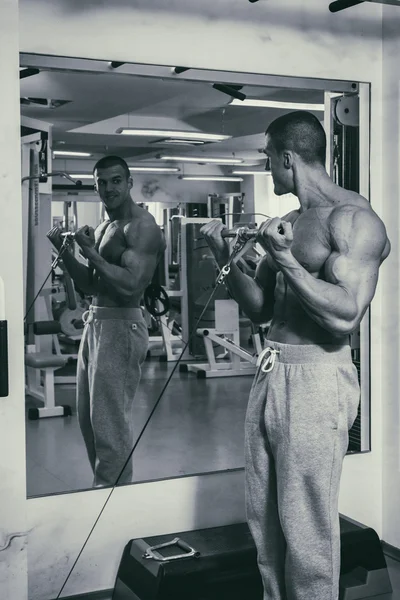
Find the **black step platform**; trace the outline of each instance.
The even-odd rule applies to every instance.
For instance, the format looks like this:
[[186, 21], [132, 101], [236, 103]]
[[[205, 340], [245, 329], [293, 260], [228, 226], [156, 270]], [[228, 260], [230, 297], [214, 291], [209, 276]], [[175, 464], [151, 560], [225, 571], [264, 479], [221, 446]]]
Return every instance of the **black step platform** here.
[[[263, 594], [261, 580], [257, 566], [256, 549], [246, 522], [232, 525], [131, 540], [125, 547], [118, 571], [112, 600], [244, 600], [262, 600]], [[374, 530], [341, 516], [341, 561], [340, 600], [359, 600], [392, 591], [389, 577], [379, 538]], [[154, 551], [155, 558], [143, 558], [151, 547], [169, 542], [177, 538], [183, 541]], [[191, 547], [197, 551], [196, 556], [173, 559], [173, 555], [181, 554], [186, 555]]]

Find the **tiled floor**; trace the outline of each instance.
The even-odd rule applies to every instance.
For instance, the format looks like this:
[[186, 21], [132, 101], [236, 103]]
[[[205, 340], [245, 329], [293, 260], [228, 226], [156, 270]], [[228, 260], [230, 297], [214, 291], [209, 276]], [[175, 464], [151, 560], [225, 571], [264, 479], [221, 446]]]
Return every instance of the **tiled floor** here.
[[[177, 369], [134, 454], [134, 482], [243, 467], [243, 429], [246, 405], [253, 377], [249, 376], [198, 380], [193, 373], [183, 374]], [[92, 484], [92, 474], [77, 421], [75, 407], [75, 386], [56, 386], [56, 404], [69, 404], [73, 410], [73, 417], [40, 419], [36, 421], [26, 420], [27, 473], [27, 491], [29, 497], [67, 492], [90, 488]], [[135, 399], [135, 426], [138, 435], [157, 399], [175, 363], [160, 363], [156, 357], [145, 361], [141, 383]], [[37, 405], [33, 399], [27, 399], [27, 408]]]

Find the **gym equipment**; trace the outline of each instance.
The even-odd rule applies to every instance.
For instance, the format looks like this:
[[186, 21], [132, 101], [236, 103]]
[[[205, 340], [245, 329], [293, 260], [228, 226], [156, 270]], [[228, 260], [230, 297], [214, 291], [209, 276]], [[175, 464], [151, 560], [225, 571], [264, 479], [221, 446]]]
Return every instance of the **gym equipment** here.
[[[263, 596], [262, 584], [257, 564], [256, 548], [246, 522], [226, 526], [130, 540], [123, 552], [116, 579], [112, 600], [187, 600], [242, 600], [246, 598], [261, 600]], [[340, 600], [357, 600], [391, 592], [392, 588], [380, 541], [374, 530], [340, 515], [341, 547]]]
[[392, 592], [392, 588], [386, 561], [378, 535], [373, 529], [351, 519], [341, 516], [340, 520], [341, 536], [341, 571], [339, 600], [358, 600]]
[[[54, 371], [61, 368], [67, 364], [68, 358], [58, 354], [36, 351], [36, 344], [30, 345], [28, 344], [26, 348], [25, 360], [26, 372], [26, 394], [42, 401], [45, 406], [38, 408], [30, 408], [28, 411], [28, 419], [35, 420], [45, 417], [66, 416], [73, 414], [69, 405], [61, 406], [55, 406], [54, 381]], [[33, 323], [33, 332], [35, 336], [54, 336], [61, 330], [59, 322], [54, 321], [41, 322]]]
[[116, 579], [112, 600], [204, 600], [237, 600], [262, 598], [262, 584], [257, 565], [256, 550], [246, 523], [233, 525], [132, 540], [125, 547]]
[[207, 216], [213, 219], [218, 218], [222, 219], [222, 223], [230, 229], [238, 222], [244, 209], [244, 193], [228, 193], [226, 194], [212, 194], [208, 195], [207, 204]]
[[[201, 327], [197, 329], [197, 334], [203, 341], [208, 363], [198, 364], [180, 364], [180, 372], [196, 372], [198, 378], [249, 375], [254, 375], [256, 371], [256, 363], [258, 355], [262, 350], [262, 346], [260, 338], [260, 332], [247, 318], [246, 323], [252, 327], [252, 339], [254, 355], [240, 347], [239, 309], [237, 303], [229, 298], [229, 293], [215, 300], [215, 310], [214, 327]], [[235, 230], [224, 229], [224, 237], [228, 238], [235, 237], [236, 240], [228, 264], [223, 267], [216, 281], [217, 285], [221, 284], [228, 273], [232, 262], [238, 262], [251, 246], [259, 230], [249, 227], [240, 227]], [[225, 354], [217, 357], [214, 350], [219, 346], [225, 349]], [[207, 289], [193, 304], [201, 304], [204, 296], [208, 296]], [[213, 261], [209, 265], [213, 270], [211, 276], [215, 277], [215, 270]], [[194, 270], [188, 268], [187, 272], [189, 288], [190, 274]], [[197, 242], [204, 243], [204, 239], [200, 237]], [[225, 360], [226, 356], [230, 358], [229, 362]]]
[[[208, 218], [189, 218], [181, 217], [179, 221], [179, 274], [180, 290], [175, 292], [167, 291], [170, 297], [181, 297], [182, 339], [187, 340], [198, 318], [200, 308], [199, 299], [204, 294], [208, 299], [213, 289], [218, 295], [218, 299], [229, 299], [229, 293], [225, 286], [219, 287], [222, 283], [225, 275], [216, 281], [216, 265], [211, 251], [200, 231], [201, 226], [214, 219]], [[188, 360], [205, 358], [205, 349], [202, 340], [197, 337], [192, 337], [188, 347], [181, 359]], [[215, 322], [215, 312], [212, 306], [204, 314], [200, 323], [200, 328], [213, 329]], [[237, 252], [232, 253], [231, 260], [238, 260], [248, 249], [251, 245], [251, 239], [247, 243], [241, 242]], [[219, 288], [218, 293], [215, 288]]]
[[226, 229], [221, 232], [222, 238], [233, 238], [237, 237], [240, 239], [245, 240], [254, 239], [259, 233], [258, 229], [251, 229], [247, 227], [241, 227], [232, 230]]
[[[256, 371], [256, 364], [258, 356], [262, 352], [262, 347], [259, 332], [253, 331], [252, 337], [255, 353], [251, 354], [246, 350], [240, 347], [239, 314], [239, 307], [235, 300], [215, 300], [215, 329], [197, 329], [198, 336], [203, 337], [208, 363], [198, 364], [180, 364], [180, 372], [195, 372], [199, 378], [254, 375]], [[226, 350], [230, 360], [226, 362], [224, 354], [220, 362], [215, 354], [215, 345], [220, 346]]]
[[[61, 331], [60, 323], [55, 325], [50, 298], [54, 289], [50, 284], [46, 287], [49, 277], [58, 264], [62, 254], [61, 252], [52, 263], [46, 235], [51, 225], [51, 151], [51, 125], [31, 119], [23, 119], [22, 156], [22, 173], [29, 175], [22, 177], [24, 264], [24, 292], [26, 331], [26, 352], [25, 356], [26, 374], [26, 393], [43, 402], [44, 406], [38, 409], [30, 409], [27, 416], [32, 419], [54, 416], [67, 416], [70, 412], [70, 407], [55, 406], [54, 386], [56, 379], [54, 372], [66, 365], [69, 357], [61, 354], [58, 336]], [[62, 251], [66, 249], [66, 243]]]
[[[181, 338], [185, 341], [190, 339], [190, 331], [193, 331], [192, 324], [196, 318], [194, 300], [198, 295], [199, 289], [193, 289], [196, 284], [202, 292], [215, 286], [215, 270], [211, 263], [212, 257], [211, 252], [203, 239], [197, 248], [196, 239], [202, 236], [196, 235], [194, 228], [198, 229], [205, 223], [212, 219], [204, 217], [184, 217], [179, 214], [175, 214], [169, 217], [169, 213], [164, 213], [164, 219], [171, 219], [166, 224], [165, 231], [167, 243], [167, 249], [165, 253], [166, 285], [166, 291], [170, 300], [179, 299], [182, 319], [181, 330]], [[171, 344], [181, 342], [180, 338], [171, 335], [166, 318], [163, 319], [161, 328], [167, 361], [179, 360], [192, 360], [197, 350], [204, 357], [204, 350], [199, 344], [195, 344], [191, 341], [190, 346], [181, 357], [174, 350]], [[176, 261], [179, 265], [178, 270], [178, 289], [171, 289], [169, 282], [169, 258], [175, 237], [176, 239]], [[208, 311], [204, 317], [213, 320], [212, 311]], [[197, 252], [197, 256], [193, 258], [193, 252]]]

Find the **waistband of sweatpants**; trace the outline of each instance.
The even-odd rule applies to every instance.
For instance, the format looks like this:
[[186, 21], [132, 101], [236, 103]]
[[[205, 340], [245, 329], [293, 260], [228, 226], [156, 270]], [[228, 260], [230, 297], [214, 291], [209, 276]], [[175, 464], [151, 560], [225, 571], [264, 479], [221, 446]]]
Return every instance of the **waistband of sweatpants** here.
[[352, 360], [350, 345], [304, 345], [284, 344], [273, 341], [267, 339], [264, 344], [264, 348], [268, 347], [278, 351], [276, 355], [276, 361], [282, 363], [295, 364], [318, 363], [333, 363], [331, 364], [347, 363]]
[[117, 319], [133, 321], [140, 321], [144, 320], [143, 310], [141, 308], [119, 307], [103, 307], [92, 305], [89, 308], [89, 312], [93, 313], [93, 318], [101, 320], [112, 319]]

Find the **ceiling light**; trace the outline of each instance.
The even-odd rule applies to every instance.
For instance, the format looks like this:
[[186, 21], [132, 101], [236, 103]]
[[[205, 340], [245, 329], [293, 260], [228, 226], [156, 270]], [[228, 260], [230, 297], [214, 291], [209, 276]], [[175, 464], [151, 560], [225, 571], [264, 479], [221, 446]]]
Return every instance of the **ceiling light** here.
[[180, 176], [182, 177], [178, 177], [183, 180], [194, 181], [222, 181], [235, 182], [239, 182], [243, 181], [243, 179], [239, 177], [235, 177], [213, 176]]
[[206, 163], [210, 163], [232, 165], [244, 163], [244, 159], [224, 158], [209, 157], [205, 156], [204, 157], [180, 156], [173, 156], [163, 155], [159, 157], [161, 160], [180, 161], [185, 162]]
[[126, 135], [149, 137], [161, 136], [170, 138], [191, 139], [209, 141], [223, 141], [232, 137], [230, 136], [197, 132], [195, 131], [183, 131], [169, 130], [147, 129], [119, 128], [115, 133]]
[[166, 144], [173, 144], [192, 145], [202, 145], [206, 142], [202, 140], [188, 140], [169, 138], [171, 139], [166, 139], [159, 142], [159, 143]]
[[178, 168], [165, 168], [159, 167], [161, 168], [155, 167], [129, 167], [129, 170], [133, 172], [150, 172], [171, 173], [175, 173], [180, 171], [180, 169]]
[[306, 103], [288, 102], [284, 102], [269, 100], [247, 99], [243, 101], [238, 100], [234, 99], [229, 103], [230, 105], [252, 107], [274, 108], [281, 109], [305, 110], [324, 111], [326, 106], [323, 104], [312, 104]]
[[75, 179], [92, 179], [94, 178], [93, 174], [91, 174], [85, 173], [87, 174], [70, 174], [70, 178], [71, 177]]
[[91, 155], [90, 153], [80, 152], [70, 151], [58, 150], [54, 150], [53, 153], [54, 156], [62, 156], [81, 157], [90, 157]]
[[263, 170], [264, 171], [251, 171], [239, 170], [236, 170], [232, 171], [232, 174], [243, 175], [271, 175], [271, 173], [272, 172]]

